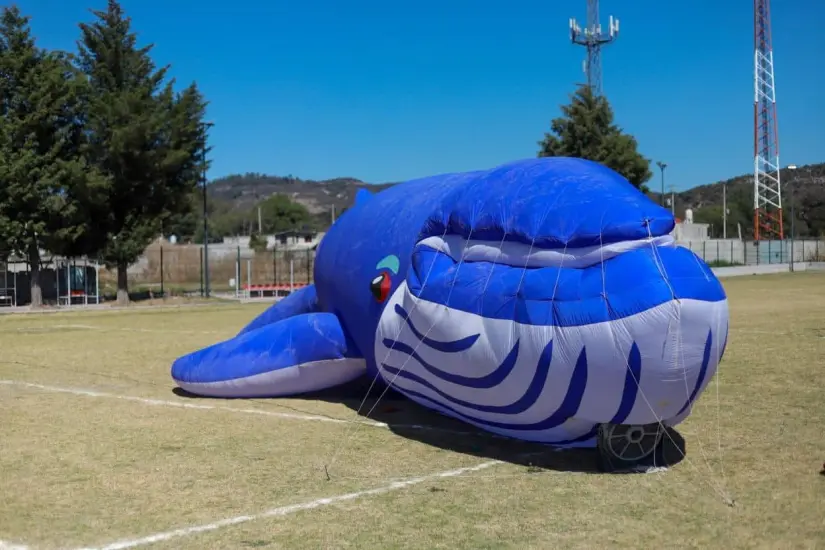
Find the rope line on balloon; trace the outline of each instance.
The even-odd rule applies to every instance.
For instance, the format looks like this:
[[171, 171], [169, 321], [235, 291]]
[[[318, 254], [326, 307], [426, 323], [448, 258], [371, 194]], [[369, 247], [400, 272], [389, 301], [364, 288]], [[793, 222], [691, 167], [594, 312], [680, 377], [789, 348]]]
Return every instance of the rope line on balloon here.
[[[384, 389], [366, 415], [367, 418], [373, 412], [390, 388], [397, 377], [402, 373], [413, 354], [409, 354], [390, 381], [386, 381]], [[342, 443], [337, 444], [329, 463], [323, 466], [328, 480], [330, 480], [329, 469], [335, 461], [343, 448], [353, 436], [352, 428], [346, 432]], [[380, 376], [380, 370], [376, 361], [376, 373], [369, 387], [356, 412], [356, 417], [360, 412], [377, 380]], [[382, 363], [386, 361], [394, 349], [403, 329], [403, 325], [399, 325], [398, 331], [391, 346], [386, 353]], [[435, 320], [424, 334], [424, 338], [420, 339], [412, 350], [414, 354], [435, 325]], [[422, 283], [421, 292], [423, 292], [435, 264], [433, 261]], [[474, 209], [467, 241], [472, 235], [476, 213]], [[449, 228], [449, 216], [444, 225], [444, 231], [441, 236], [443, 240]], [[463, 253], [456, 270], [456, 278], [459, 269], [464, 259]], [[419, 302], [415, 302], [409, 313], [411, 316]], [[522, 181], [517, 192], [527, 183]], [[447, 304], [452, 293], [452, 285], [447, 300]], [[355, 431], [361, 426], [355, 423]]]
[[[345, 433], [342, 438], [338, 438], [330, 458], [324, 465], [324, 469], [327, 479], [330, 480], [329, 470], [334, 464], [343, 449], [353, 436], [353, 431], [358, 429], [362, 425], [357, 422], [348, 423], [344, 428]], [[380, 376], [380, 370], [376, 366], [376, 372], [372, 379], [371, 383], [354, 414], [355, 420], [359, 416], [372, 390]], [[389, 356], [400, 336], [403, 329], [403, 325], [399, 325], [398, 331], [391, 346], [382, 362], [387, 360]], [[425, 288], [436, 262], [432, 262], [422, 283], [421, 291]], [[384, 391], [380, 394], [375, 403], [366, 416], [368, 417], [383, 397], [389, 388], [389, 384], [386, 384]], [[449, 224], [445, 223], [444, 230], [441, 236], [443, 240], [449, 228]], [[411, 309], [410, 314], [416, 309], [418, 302], [415, 302]]]
[[[686, 368], [681, 342], [681, 318], [681, 301], [676, 295], [665, 269], [657, 248], [653, 242], [653, 238], [649, 224], [645, 224], [648, 232], [648, 242], [651, 247], [652, 257], [663, 280], [668, 286], [671, 292], [672, 299], [679, 305], [679, 316], [677, 320], [677, 340], [676, 353], [682, 352], [682, 367], [686, 390], [686, 398], [689, 400], [690, 394], [687, 378]], [[718, 484], [700, 440], [697, 438], [698, 445], [703, 457], [705, 465], [708, 469], [710, 476], [706, 481], [728, 506], [733, 506], [735, 502], [723, 485]], [[698, 473], [698, 468], [694, 463], [682, 450], [673, 439], [668, 430], [665, 430], [665, 434], [686, 462]], [[640, 392], [654, 415], [662, 426], [662, 420], [658, 416], [640, 386]], [[693, 403], [689, 401], [689, 410], [688, 415], [693, 410]], [[611, 307], [607, 298], [606, 303]], [[717, 376], [718, 374], [718, 362], [717, 364]]]
[[[717, 443], [718, 448], [721, 477], [720, 491], [724, 492], [724, 498], [729, 505], [734, 505], [734, 499], [726, 489], [727, 483], [724, 471], [721, 437], [721, 409], [719, 387], [721, 378], [720, 373], [720, 366], [722, 349], [717, 339], [715, 347], [716, 351], [716, 371], [714, 383], [715, 387]], [[681, 302], [676, 296], [671, 283], [664, 268], [664, 264], [656, 246], [652, 244], [652, 235], [648, 223], [648, 240], [651, 244], [653, 254], [663, 280], [667, 283], [673, 298]], [[697, 445], [711, 476], [715, 475], [701, 440], [697, 435]], [[681, 353], [683, 374], [685, 383], [686, 397], [689, 399], [690, 395], [689, 385], [687, 381], [686, 362], [684, 358], [684, 350], [681, 345], [677, 348]], [[700, 262], [697, 255], [691, 251], [691, 254], [704, 276], [706, 281], [711, 281]], [[695, 402], [689, 400], [688, 415], [692, 413], [696, 406]], [[720, 323], [718, 314], [716, 320], [717, 336], [719, 335]], [[677, 324], [681, 340], [681, 323]], [[681, 313], [681, 306], [678, 311]]]
[[[407, 358], [402, 365], [388, 382], [387, 387], [367, 414], [367, 418], [377, 406], [380, 400], [397, 378], [404, 370], [406, 365], [420, 346], [426, 339], [429, 334], [436, 325], [438, 323], [434, 320], [423, 336], [413, 348], [413, 353], [407, 354]], [[443, 311], [449, 313], [449, 302], [455, 287], [455, 281], [457, 280], [461, 267], [465, 262], [465, 255], [462, 253], [455, 270], [453, 280], [453, 284], [451, 284], [445, 303]], [[384, 362], [388, 359], [390, 354], [393, 350], [392, 346], [385, 355]], [[471, 228], [468, 234], [467, 241], [471, 240], [473, 228], [471, 223]], [[396, 337], [396, 341], [403, 329], [403, 325], [399, 325], [399, 331]]]
[[[654, 416], [657, 420], [657, 438], [660, 428], [670, 438], [672, 443], [678, 448], [678, 446], [664, 427], [663, 420], [656, 412], [640, 384], [640, 382], [629, 363], [629, 353], [619, 352], [625, 363], [626, 373], [630, 374], [636, 386], [637, 394], [641, 395], [643, 400]], [[603, 212], [600, 227], [599, 243], [600, 245], [600, 267], [602, 283], [602, 298], [604, 299], [608, 314], [608, 318], [614, 317], [615, 311], [610, 302], [606, 289], [606, 280], [605, 261], [603, 249], [603, 235], [604, 217], [607, 212]], [[620, 350], [620, 344], [616, 337], [613, 323], [608, 322], [607, 326], [614, 344], [614, 348]], [[626, 330], [627, 341], [633, 341], [633, 336]], [[656, 466], [656, 458], [654, 453], [654, 469]], [[636, 226], [635, 222], [627, 226]]]
[[[721, 404], [720, 393], [721, 377], [719, 374], [719, 367], [721, 359], [722, 347], [717, 345], [716, 348], [716, 356], [717, 372], [714, 383], [716, 398], [717, 443], [719, 459], [720, 474], [725, 485], [727, 485], [726, 476], [724, 466], [724, 460], [721, 436], [722, 431], [721, 420]], [[707, 273], [706, 270], [697, 254], [693, 253], [692, 256], [707, 282], [710, 278]], [[721, 326], [721, 320], [717, 315], [717, 334], [719, 334]]]
[[[404, 361], [402, 365], [387, 384], [388, 389], [392, 384], [406, 367], [407, 363], [412, 357], [413, 353], [409, 355]], [[492, 262], [491, 266], [481, 294], [482, 302], [486, 294], [486, 290], [494, 272], [495, 262]], [[509, 232], [504, 231], [501, 241], [499, 243], [499, 247], [497, 259], [503, 254], [503, 244]], [[455, 271], [454, 282], [458, 278], [458, 274], [460, 266], [464, 261], [465, 253], [462, 249], [462, 254]], [[392, 346], [387, 352], [384, 360], [386, 361], [394, 348], [395, 343], [400, 335], [402, 328], [401, 326]], [[446, 300], [445, 311], [447, 311], [449, 300], [452, 294], [453, 284]], [[435, 320], [424, 334], [425, 338], [436, 325]], [[424, 339], [422, 337], [412, 350], [416, 351]], [[378, 405], [379, 401], [383, 397], [383, 393], [376, 402], [373, 408]], [[468, 235], [467, 240], [469, 241], [472, 234], [472, 228]], [[417, 301], [411, 309], [411, 313], [419, 303]], [[367, 416], [372, 412], [370, 411]]]
[[[664, 421], [654, 409], [648, 397], [641, 386], [639, 381], [629, 364], [628, 354], [622, 354], [627, 368], [637, 387], [637, 392], [641, 395], [643, 400], [657, 421], [658, 426], [663, 429], [663, 433], [670, 441], [686, 462], [698, 473], [698, 469], [673, 438], [669, 431], [665, 427]], [[606, 291], [606, 276], [605, 272], [603, 251], [600, 249], [600, 266], [602, 275], [603, 297], [610, 316], [614, 315], [615, 311], [610, 303], [609, 297]], [[608, 326], [616, 348], [620, 348], [613, 323], [609, 323]], [[708, 482], [711, 488], [716, 492], [725, 500], [726, 495], [714, 483]], [[600, 245], [603, 245], [603, 235], [600, 230]], [[648, 242], [652, 244], [652, 237], [649, 232]], [[632, 336], [628, 332], [627, 336], [632, 340]]]
[[[391, 378], [386, 383], [384, 389], [366, 415], [367, 419], [377, 407], [384, 396], [401, 373], [405, 371], [407, 365], [418, 349], [424, 342], [429, 334], [436, 325], [438, 320], [433, 320], [427, 330], [413, 348], [412, 353], [408, 354], [406, 358]], [[449, 303], [460, 269], [464, 262], [464, 255], [463, 252], [456, 267], [455, 274], [446, 299], [443, 311], [448, 314], [449, 312]], [[393, 345], [387, 352], [382, 363], [388, 359], [394, 348], [394, 342]], [[467, 238], [468, 242], [471, 238], [474, 224], [471, 221], [471, 228]], [[399, 330], [395, 339], [397, 341], [403, 329], [403, 325], [399, 325]], [[411, 311], [415, 310], [414, 306]]]
[[[688, 403], [688, 415], [694, 410], [694, 403], [690, 399], [691, 394], [687, 378], [687, 371], [682, 342], [682, 330], [681, 321], [682, 305], [681, 300], [676, 295], [675, 291], [664, 267], [664, 263], [657, 248], [653, 243], [653, 238], [649, 224], [645, 224], [648, 232], [648, 242], [651, 247], [652, 257], [662, 279], [667, 285], [670, 291], [672, 300], [678, 304], [676, 320], [677, 341], [674, 351], [674, 362], [677, 366], [681, 355], [683, 379], [685, 387], [685, 397]], [[711, 477], [707, 481], [727, 505], [733, 505], [733, 500], [725, 489], [723, 484], [719, 484], [715, 477], [715, 473], [711, 467], [701, 441], [698, 437], [697, 442], [704, 463]], [[695, 470], [699, 470], [692, 460], [688, 459], [678, 446], [677, 447], [684, 458]]]
[[[378, 405], [383, 397], [390, 388], [399, 375], [405, 370], [408, 363], [413, 357], [414, 353], [423, 342], [436, 325], [438, 321], [434, 320], [420, 339], [413, 349], [413, 353], [408, 354], [401, 366], [387, 383], [385, 388], [372, 407], [366, 416], [368, 417]], [[465, 255], [463, 250], [461, 256], [457, 265], [450, 290], [445, 301], [444, 310], [447, 314], [449, 311], [449, 302], [461, 267], [465, 260]], [[529, 261], [530, 254], [535, 244], [536, 237], [534, 236], [531, 242], [530, 248], [526, 257], [524, 266], [522, 266], [522, 275], [516, 295], [520, 290]], [[473, 216], [470, 225], [470, 230], [466, 239], [470, 242], [474, 228], [476, 212], [473, 212]], [[499, 258], [503, 252], [503, 243], [508, 233], [505, 231], [499, 246]], [[510, 346], [512, 346], [515, 329], [513, 324], [513, 329], [510, 335]], [[385, 362], [393, 350], [394, 344], [387, 352], [384, 359]], [[548, 207], [542, 217], [542, 221], [545, 220], [550, 207]], [[400, 326], [395, 341], [400, 335], [403, 326]], [[494, 265], [492, 265], [488, 280], [492, 275]], [[554, 203], [558, 202], [560, 195]], [[502, 224], [506, 227], [508, 224]], [[414, 306], [411, 311], [415, 310]], [[422, 283], [422, 291], [424, 286]], [[482, 294], [482, 302], [484, 295]]]

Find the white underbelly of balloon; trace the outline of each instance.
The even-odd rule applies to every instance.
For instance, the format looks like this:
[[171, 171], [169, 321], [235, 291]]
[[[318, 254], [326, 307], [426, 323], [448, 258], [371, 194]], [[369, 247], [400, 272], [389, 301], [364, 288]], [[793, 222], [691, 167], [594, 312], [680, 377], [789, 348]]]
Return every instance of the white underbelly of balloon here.
[[402, 283], [387, 303], [376, 331], [375, 360], [381, 376], [397, 390], [421, 404], [498, 434], [547, 443], [587, 440], [597, 423], [645, 424], [660, 421], [675, 425], [687, 415], [692, 404], [714, 375], [727, 338], [727, 300], [711, 302], [687, 299], [669, 301], [631, 316], [582, 326], [547, 326], [519, 323], [512, 320], [488, 318], [415, 297]]

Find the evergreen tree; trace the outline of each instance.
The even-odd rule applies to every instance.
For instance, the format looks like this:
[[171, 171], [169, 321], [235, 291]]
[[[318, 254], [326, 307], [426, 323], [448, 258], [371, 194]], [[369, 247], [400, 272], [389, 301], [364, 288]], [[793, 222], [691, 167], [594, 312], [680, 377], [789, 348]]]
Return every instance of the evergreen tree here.
[[[193, 239], [196, 234], [202, 234], [202, 212], [203, 202], [202, 191], [200, 187], [200, 182], [198, 187], [189, 195], [188, 199], [189, 203], [182, 212], [172, 213], [164, 220], [162, 229], [164, 236], [169, 237], [173, 235], [179, 239], [179, 242], [185, 242]], [[213, 207], [208, 209], [212, 211]]]
[[83, 84], [66, 54], [59, 52], [48, 52], [37, 47], [30, 31], [29, 20], [15, 7], [6, 7], [0, 13], [0, 152], [0, 250], [22, 254], [30, 264], [31, 307], [43, 305], [40, 278], [41, 249], [63, 254], [80, 250], [89, 228], [84, 204], [96, 193], [94, 172], [86, 166], [82, 155], [83, 141], [79, 99]]
[[101, 255], [106, 264], [117, 269], [118, 303], [128, 303], [127, 267], [138, 259], [150, 242], [160, 234], [164, 219], [181, 213], [192, 206], [189, 198], [203, 168], [201, 161], [206, 138], [202, 121], [206, 104], [195, 84], [176, 94], [173, 89], [174, 82], [166, 80], [169, 67], [157, 68], [149, 55], [153, 45], [139, 47], [129, 19], [115, 0], [109, 0], [107, 11], [93, 11], [96, 21], [81, 25], [81, 38], [79, 42], [78, 67], [88, 78], [86, 130], [90, 140], [89, 158], [106, 179], [105, 200], [98, 204], [96, 227], [107, 236]]
[[634, 137], [623, 133], [620, 127], [614, 124], [614, 117], [612, 109], [604, 96], [596, 96], [588, 86], [582, 86], [572, 95], [570, 104], [562, 106], [562, 116], [551, 121], [551, 133], [546, 133], [544, 138], [540, 143], [539, 157], [554, 156], [576, 157], [588, 159], [604, 164], [622, 175], [638, 188], [647, 191], [644, 185], [652, 176], [650, 169], [650, 161], [637, 152], [637, 143]]

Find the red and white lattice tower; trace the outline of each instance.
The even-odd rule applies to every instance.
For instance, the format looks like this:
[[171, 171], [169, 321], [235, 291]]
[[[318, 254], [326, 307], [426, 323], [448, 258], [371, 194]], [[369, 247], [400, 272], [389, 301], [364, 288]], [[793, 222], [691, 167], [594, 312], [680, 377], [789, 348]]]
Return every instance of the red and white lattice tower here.
[[769, 0], [754, 0], [754, 237], [756, 241], [767, 239], [784, 239], [783, 227], [778, 137], [777, 128], [775, 83]]

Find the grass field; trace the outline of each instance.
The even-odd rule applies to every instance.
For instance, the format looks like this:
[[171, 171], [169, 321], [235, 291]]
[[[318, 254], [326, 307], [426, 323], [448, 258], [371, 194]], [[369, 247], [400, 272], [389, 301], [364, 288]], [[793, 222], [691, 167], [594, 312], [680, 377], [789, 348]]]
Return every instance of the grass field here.
[[688, 458], [667, 471], [643, 475], [595, 474], [592, 453], [559, 453], [489, 437], [395, 397], [381, 400], [370, 419], [355, 414], [366, 388], [358, 385], [307, 399], [221, 401], [189, 398], [174, 392], [168, 369], [174, 357], [232, 335], [265, 305], [0, 316], [0, 542], [0, 549], [23, 548], [289, 549], [364, 548], [472, 549], [649, 548], [825, 548], [825, 477], [818, 474], [825, 456], [825, 274], [804, 273], [726, 279], [732, 317], [728, 347], [719, 373], [679, 431], [686, 441]]

